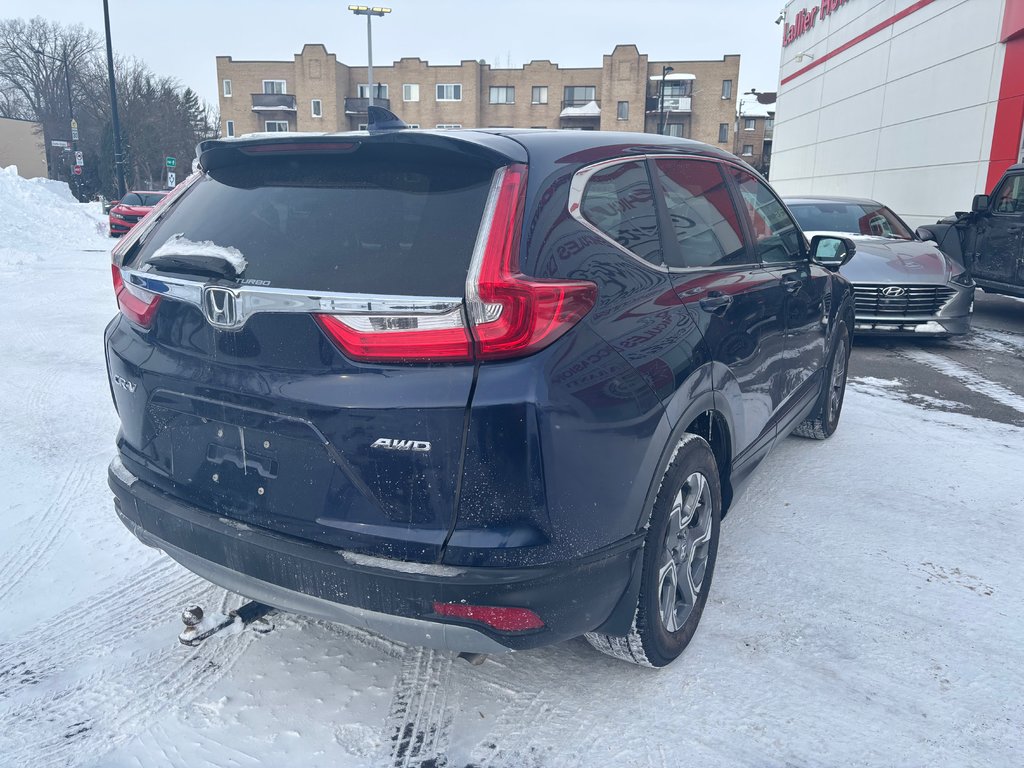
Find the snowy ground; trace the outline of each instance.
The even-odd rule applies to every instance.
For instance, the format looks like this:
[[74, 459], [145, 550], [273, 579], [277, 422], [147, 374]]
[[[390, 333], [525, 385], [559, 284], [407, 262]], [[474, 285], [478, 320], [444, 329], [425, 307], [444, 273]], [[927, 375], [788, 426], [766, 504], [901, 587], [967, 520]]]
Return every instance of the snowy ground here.
[[[446, 654], [404, 647], [364, 632], [301, 618], [274, 616], [275, 631], [214, 638], [197, 650], [177, 644], [178, 611], [192, 600], [213, 608], [232, 608], [237, 602], [138, 542], [115, 519], [105, 477], [117, 426], [103, 367], [101, 330], [115, 311], [105, 240], [60, 218], [45, 238], [30, 221], [5, 226], [5, 189], [0, 190], [0, 403], [0, 766], [26, 766], [421, 766], [531, 768], [626, 766], [1013, 766], [1024, 752], [1024, 576], [1019, 555], [1024, 527], [1024, 429], [908, 402], [888, 380], [854, 381], [837, 436], [823, 443], [790, 438], [777, 447], [726, 521], [712, 595], [696, 638], [679, 663], [656, 673], [600, 656], [581, 641], [469, 665]], [[1000, 338], [1020, 357], [1024, 337]]]

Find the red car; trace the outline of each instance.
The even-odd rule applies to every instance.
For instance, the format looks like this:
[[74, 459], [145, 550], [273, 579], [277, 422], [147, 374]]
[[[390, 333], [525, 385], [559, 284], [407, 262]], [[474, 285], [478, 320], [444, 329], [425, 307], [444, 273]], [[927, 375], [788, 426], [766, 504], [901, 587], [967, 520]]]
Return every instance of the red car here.
[[112, 237], [119, 237], [125, 234], [155, 206], [166, 195], [168, 191], [133, 191], [124, 195], [121, 200], [116, 202], [109, 212], [109, 232]]

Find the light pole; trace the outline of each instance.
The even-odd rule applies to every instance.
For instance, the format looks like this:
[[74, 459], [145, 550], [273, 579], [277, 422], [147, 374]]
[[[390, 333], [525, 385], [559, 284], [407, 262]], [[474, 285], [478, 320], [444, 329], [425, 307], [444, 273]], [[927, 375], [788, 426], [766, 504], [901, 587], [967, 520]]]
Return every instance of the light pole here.
[[381, 7], [372, 7], [357, 5], [349, 5], [348, 9], [356, 15], [362, 15], [367, 17], [368, 74], [368, 106], [374, 106], [374, 85], [372, 55], [372, 30], [371, 21], [373, 16], [383, 16], [391, 12], [391, 8]]
[[674, 68], [671, 66], [665, 65], [662, 69], [662, 74], [659, 89], [659, 110], [660, 116], [659, 129], [658, 131], [659, 135], [664, 135], [665, 121], [664, 98], [664, 87], [667, 74], [673, 72]]
[[115, 175], [118, 191], [118, 199], [123, 198], [126, 192], [126, 187], [124, 175], [124, 160], [122, 148], [114, 71], [109, 19], [108, 0], [103, 0], [108, 75], [112, 114], [113, 144]]

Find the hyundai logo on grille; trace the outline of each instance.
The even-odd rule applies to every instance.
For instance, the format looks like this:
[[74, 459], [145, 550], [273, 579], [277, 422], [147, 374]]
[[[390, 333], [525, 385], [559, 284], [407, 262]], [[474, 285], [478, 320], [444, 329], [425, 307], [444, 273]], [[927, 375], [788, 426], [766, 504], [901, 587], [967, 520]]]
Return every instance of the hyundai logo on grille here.
[[210, 324], [218, 328], [233, 328], [238, 326], [237, 295], [230, 289], [217, 286], [208, 286], [204, 288], [202, 307], [204, 315]]
[[900, 286], [888, 286], [880, 290], [882, 295], [888, 298], [896, 298], [902, 296], [906, 293], [906, 289]]

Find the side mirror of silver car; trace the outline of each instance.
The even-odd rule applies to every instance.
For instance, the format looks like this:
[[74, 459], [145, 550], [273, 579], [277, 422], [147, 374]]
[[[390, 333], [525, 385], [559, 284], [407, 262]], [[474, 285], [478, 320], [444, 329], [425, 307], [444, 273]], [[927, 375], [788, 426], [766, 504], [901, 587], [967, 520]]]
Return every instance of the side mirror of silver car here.
[[815, 235], [811, 241], [811, 261], [830, 270], [836, 271], [849, 262], [856, 252], [856, 245], [850, 238], [826, 235]]

